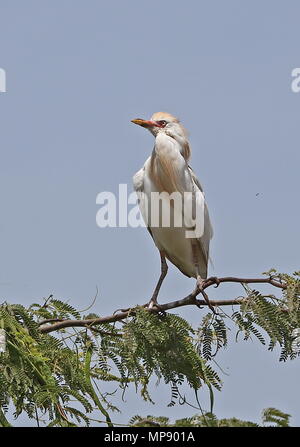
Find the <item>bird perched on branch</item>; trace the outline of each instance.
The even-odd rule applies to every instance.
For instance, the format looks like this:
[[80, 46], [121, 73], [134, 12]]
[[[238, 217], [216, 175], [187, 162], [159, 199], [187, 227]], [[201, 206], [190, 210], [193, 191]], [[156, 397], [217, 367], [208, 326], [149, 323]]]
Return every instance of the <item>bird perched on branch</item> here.
[[132, 122], [149, 130], [155, 138], [155, 144], [151, 155], [146, 161], [143, 167], [133, 177], [134, 188], [138, 195], [140, 211], [151, 235], [160, 253], [161, 261], [161, 274], [148, 307], [158, 306], [157, 301], [158, 294], [168, 269], [166, 258], [178, 268], [185, 276], [197, 278], [196, 286], [200, 291], [204, 280], [207, 278], [207, 271], [209, 256], [209, 246], [213, 233], [207, 206], [201, 185], [188, 163], [191, 153], [186, 131], [178, 119], [168, 113], [158, 112], [153, 115], [150, 120], [138, 119], [133, 119]]

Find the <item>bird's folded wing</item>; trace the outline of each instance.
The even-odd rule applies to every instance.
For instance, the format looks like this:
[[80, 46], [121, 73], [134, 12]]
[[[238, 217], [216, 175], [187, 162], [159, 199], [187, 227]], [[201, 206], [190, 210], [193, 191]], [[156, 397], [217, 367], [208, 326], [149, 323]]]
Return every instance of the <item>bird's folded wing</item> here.
[[188, 164], [188, 170], [194, 184], [194, 186], [196, 191], [200, 191], [203, 195], [204, 205], [204, 232], [206, 236], [210, 240], [213, 236], [213, 228], [210, 219], [207, 204], [205, 200], [205, 197], [202, 185], [194, 172], [190, 166]]
[[146, 196], [145, 195], [144, 187], [145, 173], [145, 166], [142, 167], [133, 177], [133, 182], [134, 190], [136, 191], [138, 199], [139, 208], [147, 228], [152, 238], [153, 238], [153, 235], [150, 228], [148, 221], [148, 216], [149, 212], [148, 205], [148, 200]]

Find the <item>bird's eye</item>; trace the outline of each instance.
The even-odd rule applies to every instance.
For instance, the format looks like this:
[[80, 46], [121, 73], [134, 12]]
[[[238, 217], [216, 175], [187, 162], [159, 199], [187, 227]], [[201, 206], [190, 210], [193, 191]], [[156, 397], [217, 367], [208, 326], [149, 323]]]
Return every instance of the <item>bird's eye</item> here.
[[161, 127], [165, 127], [167, 125], [167, 121], [163, 120], [159, 120], [161, 121], [158, 121], [158, 123]]

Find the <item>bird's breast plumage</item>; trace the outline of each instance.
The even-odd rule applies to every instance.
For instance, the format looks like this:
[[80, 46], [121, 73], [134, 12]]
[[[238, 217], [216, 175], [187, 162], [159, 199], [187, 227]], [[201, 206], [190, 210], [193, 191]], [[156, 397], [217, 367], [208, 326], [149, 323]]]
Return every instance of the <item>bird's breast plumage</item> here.
[[[190, 230], [189, 223], [182, 220], [183, 225], [179, 227], [174, 226], [174, 221], [180, 217], [175, 213], [183, 212], [170, 204], [170, 199], [168, 195], [177, 192], [182, 195], [186, 192], [194, 193], [196, 192], [202, 195], [204, 200], [202, 189], [195, 175], [187, 163], [181, 152], [180, 144], [166, 134], [162, 134], [156, 137], [155, 146], [152, 155], [146, 161], [144, 167], [135, 174], [134, 179], [134, 188], [139, 193], [143, 193], [139, 197], [139, 205], [145, 222], [148, 227], [157, 247], [165, 253], [166, 257], [186, 275], [192, 277], [197, 277], [197, 272], [195, 266], [195, 258], [192, 243], [196, 246], [201, 278], [206, 278], [207, 274], [207, 267], [209, 255], [209, 243], [212, 235], [211, 226], [206, 203], [203, 209], [201, 218], [203, 218], [204, 224], [203, 234], [193, 240], [187, 237], [187, 230]], [[160, 220], [158, 225], [153, 225], [151, 212], [153, 207], [152, 198], [152, 193], [159, 193], [161, 198], [162, 208], [166, 205], [170, 210], [170, 226], [164, 226]], [[160, 194], [165, 192], [169, 194]]]

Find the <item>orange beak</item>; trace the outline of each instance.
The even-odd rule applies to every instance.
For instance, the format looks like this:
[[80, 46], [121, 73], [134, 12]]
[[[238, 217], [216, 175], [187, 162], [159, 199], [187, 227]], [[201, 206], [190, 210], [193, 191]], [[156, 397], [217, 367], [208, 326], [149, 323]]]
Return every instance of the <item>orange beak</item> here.
[[133, 122], [133, 123], [141, 126], [146, 128], [153, 127], [153, 126], [160, 127], [155, 121], [147, 120], [145, 120], [137, 118], [138, 119], [134, 119], [130, 121]]

